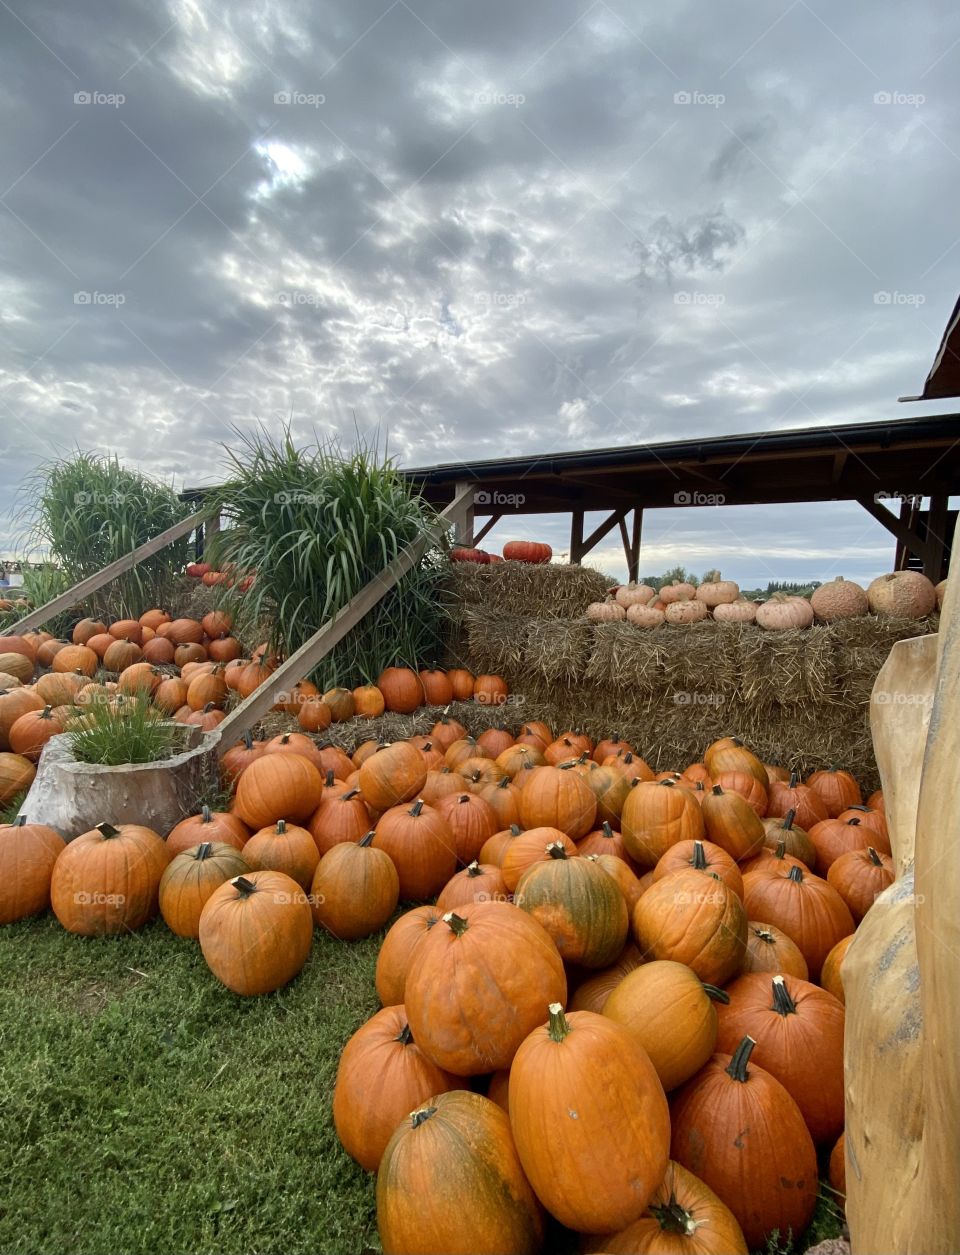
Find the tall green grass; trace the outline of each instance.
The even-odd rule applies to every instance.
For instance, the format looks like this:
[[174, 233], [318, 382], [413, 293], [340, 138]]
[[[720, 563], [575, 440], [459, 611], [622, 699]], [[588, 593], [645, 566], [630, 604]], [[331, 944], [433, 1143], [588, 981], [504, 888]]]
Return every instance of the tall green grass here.
[[[232, 475], [222, 490], [223, 529], [212, 541], [210, 559], [221, 567], [231, 563], [238, 573], [256, 572], [255, 582], [245, 595], [236, 594], [238, 621], [270, 622], [273, 647], [289, 656], [435, 520], [435, 513], [398, 472], [391, 459], [374, 444], [345, 453], [335, 441], [298, 449], [288, 429], [277, 438], [262, 430], [240, 436], [240, 447], [228, 450]], [[440, 589], [443, 568], [440, 552], [434, 548], [325, 659], [313, 677], [323, 686], [373, 681], [385, 666], [430, 661], [439, 656], [445, 615]]]
[[[18, 519], [26, 534], [26, 552], [48, 556], [51, 570], [60, 570], [66, 588], [95, 573], [186, 517], [192, 507], [180, 501], [173, 489], [120, 464], [118, 458], [80, 452], [41, 465], [23, 484]], [[114, 581], [84, 603], [88, 613], [116, 618], [135, 617], [168, 599], [175, 575], [188, 561], [188, 541], [184, 539], [164, 549]], [[54, 577], [48, 572], [45, 578], [50, 585]], [[27, 593], [38, 605], [37, 596]]]
[[108, 766], [147, 763], [167, 759], [177, 750], [178, 729], [162, 716], [145, 695], [129, 696], [115, 705], [105, 698], [78, 708], [78, 716], [67, 730], [73, 755], [78, 762]]

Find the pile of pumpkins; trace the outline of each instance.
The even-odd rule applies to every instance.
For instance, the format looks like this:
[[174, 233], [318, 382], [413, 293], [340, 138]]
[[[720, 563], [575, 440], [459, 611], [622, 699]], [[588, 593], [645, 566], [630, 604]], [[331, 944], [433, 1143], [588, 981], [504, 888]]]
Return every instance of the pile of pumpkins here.
[[946, 579], [935, 585], [925, 576], [917, 571], [902, 571], [879, 576], [865, 589], [855, 582], [840, 577], [819, 586], [810, 598], [778, 592], [764, 602], [755, 602], [743, 597], [736, 582], [719, 578], [705, 581], [697, 587], [677, 580], [657, 590], [646, 584], [629, 584], [613, 588], [605, 601], [590, 603], [584, 614], [592, 622], [628, 621], [639, 628], [655, 628], [664, 624], [689, 625], [710, 619], [727, 623], [755, 623], [761, 628], [777, 631], [808, 628], [816, 622], [827, 623], [873, 614], [883, 617], [922, 619], [941, 607], [946, 591]]
[[546, 543], [529, 541], [511, 541], [504, 544], [502, 558], [479, 548], [459, 546], [452, 548], [449, 559], [453, 562], [464, 562], [485, 565], [505, 560], [537, 565], [549, 563], [553, 555], [552, 547]]
[[232, 587], [236, 584], [238, 591], [243, 594], [250, 589], [255, 581], [255, 573], [246, 573], [237, 580], [235, 571], [231, 568], [220, 570], [215, 569], [211, 564], [202, 562], [193, 562], [188, 564], [185, 569], [186, 575], [192, 578], [200, 579], [204, 585], [209, 587], [220, 586]]
[[[93, 703], [106, 702], [116, 709], [133, 698], [148, 696], [161, 715], [208, 731], [224, 720], [228, 703], [248, 697], [280, 664], [263, 643], [245, 658], [240, 642], [232, 635], [232, 617], [224, 610], [212, 610], [200, 620], [174, 617], [157, 608], [134, 620], [119, 620], [109, 625], [86, 617], [75, 624], [71, 641], [57, 639], [42, 631], [0, 637], [0, 806], [31, 785], [43, 746]], [[457, 700], [472, 700], [484, 705], [503, 705], [510, 691], [500, 675], [475, 675], [463, 668], [450, 670], [391, 667], [384, 670], [376, 682], [351, 689], [336, 687], [323, 693], [308, 680], [293, 684], [274, 707], [296, 717], [302, 730], [313, 734], [352, 717], [373, 718], [387, 711], [409, 713], [424, 705], [446, 706]]]

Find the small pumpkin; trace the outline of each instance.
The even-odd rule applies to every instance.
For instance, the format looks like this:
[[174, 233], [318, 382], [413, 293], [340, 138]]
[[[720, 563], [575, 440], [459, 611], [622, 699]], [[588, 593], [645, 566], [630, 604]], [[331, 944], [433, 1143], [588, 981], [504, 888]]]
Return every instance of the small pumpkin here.
[[445, 913], [475, 902], [500, 901], [506, 899], [507, 892], [500, 868], [493, 864], [485, 864], [475, 861], [451, 877], [439, 894], [436, 905], [438, 911]]
[[705, 982], [720, 987], [740, 970], [746, 946], [747, 915], [738, 896], [722, 882], [693, 869], [672, 872], [650, 886], [633, 908], [633, 930], [638, 946], [647, 959], [668, 959], [687, 964]]
[[311, 886], [311, 903], [315, 921], [340, 940], [354, 940], [367, 936], [383, 926], [396, 908], [399, 897], [399, 878], [393, 861], [383, 850], [373, 848], [374, 831], [370, 830], [360, 841], [337, 844], [320, 859]]
[[250, 829], [256, 831], [282, 818], [298, 822], [306, 820], [314, 813], [321, 799], [323, 779], [315, 764], [298, 753], [264, 753], [248, 764], [238, 780], [233, 811]]
[[828, 816], [832, 818], [836, 817], [849, 807], [863, 804], [863, 799], [860, 787], [855, 778], [849, 772], [836, 769], [827, 769], [813, 772], [806, 782], [820, 797], [826, 807]]
[[775, 631], [783, 631], [809, 628], [813, 624], [814, 612], [810, 602], [804, 598], [783, 593], [774, 593], [771, 598], [758, 606], [756, 613], [756, 622], [763, 629]]
[[839, 856], [828, 869], [827, 880], [836, 890], [847, 906], [856, 924], [862, 920], [881, 892], [892, 884], [895, 878], [894, 864], [889, 855], [879, 853], [872, 845], [866, 848], [849, 851]]
[[716, 621], [724, 623], [752, 623], [756, 622], [757, 604], [743, 597], [739, 597], [731, 602], [718, 604], [713, 611], [713, 616]]
[[274, 870], [282, 872], [298, 883], [305, 891], [310, 888], [320, 857], [317, 847], [310, 831], [295, 824], [289, 824], [283, 819], [278, 819], [274, 824], [266, 827], [253, 834], [243, 847], [243, 856], [250, 869], [257, 870]]
[[600, 623], [617, 622], [626, 620], [626, 611], [623, 606], [615, 601], [607, 600], [608, 601], [589, 603], [584, 612], [585, 618], [591, 622]]
[[701, 840], [706, 836], [702, 811], [691, 792], [670, 780], [655, 782], [641, 782], [631, 789], [624, 802], [621, 814], [621, 829], [626, 850], [637, 865], [651, 870], [672, 845], [684, 840]]
[[199, 922], [203, 907], [214, 891], [227, 881], [250, 870], [246, 860], [234, 846], [219, 842], [204, 841], [176, 855], [164, 870], [159, 889], [159, 910], [166, 924], [176, 935], [196, 939], [199, 935]]
[[743, 878], [735, 860], [724, 848], [709, 841], [696, 840], [679, 842], [666, 851], [653, 869], [654, 882], [675, 871], [690, 868], [718, 876], [742, 901], [743, 891]]
[[199, 924], [199, 940], [204, 959], [217, 979], [233, 992], [246, 997], [268, 993], [288, 983], [299, 973], [310, 953], [313, 928], [311, 909], [303, 890], [288, 876], [274, 870], [260, 870], [232, 878], [213, 892], [202, 909]]
[[509, 695], [509, 686], [502, 676], [496, 675], [484, 674], [477, 676], [474, 683], [473, 700], [481, 705], [492, 706], [501, 706], [506, 702]]
[[550, 562], [554, 552], [549, 544], [525, 540], [507, 541], [503, 548], [503, 559], [510, 561], [517, 561], [532, 564], [542, 564]]
[[789, 811], [793, 811], [796, 822], [812, 836], [812, 830], [814, 825], [828, 818], [827, 806], [819, 793], [808, 785], [800, 782], [798, 773], [792, 772], [788, 783], [776, 782], [770, 787], [767, 815], [771, 817], [785, 816]]
[[818, 875], [827, 877], [834, 862], [843, 855], [858, 850], [864, 850], [874, 843], [875, 835], [857, 813], [844, 820], [840, 818], [822, 820], [812, 826], [809, 834], [815, 850], [815, 869]]
[[705, 830], [711, 842], [719, 846], [738, 862], [749, 859], [764, 846], [765, 832], [763, 823], [750, 803], [739, 793], [732, 790], [726, 790], [718, 783], [704, 793], [701, 809]]
[[25, 712], [14, 722], [9, 732], [9, 744], [11, 750], [33, 762], [37, 762], [45, 745], [50, 739], [63, 731], [63, 722], [54, 715], [50, 706], [45, 706], [42, 710]]
[[716, 573], [718, 578], [707, 580], [700, 584], [696, 592], [696, 599], [702, 601], [709, 609], [714, 610], [721, 605], [735, 603], [740, 596], [740, 589], [736, 582], [719, 578], [719, 573]]
[[480, 796], [472, 793], [448, 794], [437, 802], [435, 809], [452, 835], [458, 865], [464, 867], [476, 860], [484, 844], [501, 826], [494, 808]]
[[243, 848], [250, 836], [250, 831], [237, 815], [227, 812], [216, 812], [204, 803], [198, 813], [181, 820], [166, 836], [167, 848], [171, 858], [202, 843], [227, 844], [239, 851]]
[[422, 682], [415, 671], [404, 667], [391, 667], [384, 670], [377, 679], [376, 685], [383, 695], [386, 710], [399, 713], [410, 713], [425, 703], [425, 696]]
[[447, 674], [453, 688], [454, 701], [466, 701], [472, 699], [474, 688], [474, 674], [465, 668], [453, 668]]
[[788, 811], [784, 817], [770, 817], [764, 820], [764, 847], [775, 851], [782, 842], [785, 852], [802, 862], [811, 869], [815, 868], [817, 854], [815, 845], [807, 833], [794, 822], [794, 811]]
[[668, 624], [677, 625], [690, 625], [705, 621], [709, 616], [708, 609], [702, 601], [692, 600], [677, 600], [667, 604], [665, 612], [665, 619]]
[[866, 590], [855, 582], [839, 576], [833, 580], [820, 585], [811, 595], [811, 606], [818, 622], [830, 623], [863, 616], [869, 612], [869, 600]]
[[573, 841], [558, 829], [550, 827], [539, 827], [525, 830], [510, 841], [503, 853], [500, 865], [508, 891], [514, 892], [522, 876], [533, 863], [550, 858], [549, 847], [558, 842], [563, 846], [568, 856], [577, 856], [577, 849]]
[[364, 798], [374, 810], [382, 812], [405, 801], [414, 799], [426, 781], [427, 766], [418, 750], [407, 742], [399, 741], [382, 746], [360, 766], [359, 785]]
[[744, 876], [744, 904], [750, 919], [763, 923], [774, 923], [792, 939], [804, 955], [812, 981], [818, 980], [823, 962], [831, 949], [838, 941], [854, 931], [854, 923], [849, 910], [841, 897], [828, 882], [794, 865], [787, 868], [759, 869]]
[[750, 920], [748, 924], [746, 951], [742, 969], [743, 973], [765, 973], [790, 975], [806, 981], [809, 977], [809, 969], [803, 954], [787, 934], [772, 924], [762, 923]]

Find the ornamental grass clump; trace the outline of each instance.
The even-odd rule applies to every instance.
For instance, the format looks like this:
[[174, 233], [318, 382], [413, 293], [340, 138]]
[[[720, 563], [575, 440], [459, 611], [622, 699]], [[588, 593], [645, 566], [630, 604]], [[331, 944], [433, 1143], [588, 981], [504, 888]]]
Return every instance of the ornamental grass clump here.
[[[210, 560], [222, 568], [256, 576], [246, 593], [234, 592], [237, 619], [270, 625], [270, 646], [288, 657], [370, 582], [407, 546], [422, 537], [436, 516], [377, 445], [362, 445], [353, 452], [343, 452], [335, 441], [297, 448], [288, 430], [276, 438], [264, 431], [240, 435], [241, 447], [226, 450], [233, 474], [219, 492], [224, 527], [211, 546]], [[446, 615], [441, 600], [442, 556], [429, 543], [423, 557], [327, 656], [312, 678], [322, 689], [373, 681], [391, 664], [411, 666], [440, 654]]]
[[183, 732], [167, 721], [145, 694], [82, 706], [66, 730], [74, 758], [80, 762], [110, 766], [154, 762], [172, 757], [179, 747], [178, 738]]

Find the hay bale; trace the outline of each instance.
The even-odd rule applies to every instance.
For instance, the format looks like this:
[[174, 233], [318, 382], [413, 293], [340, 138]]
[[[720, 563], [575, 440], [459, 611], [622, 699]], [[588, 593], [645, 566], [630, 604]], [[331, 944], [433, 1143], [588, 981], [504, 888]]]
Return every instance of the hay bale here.
[[562, 564], [535, 565], [516, 562], [501, 562], [488, 565], [453, 563], [444, 586], [453, 609], [480, 606], [490, 612], [508, 617], [521, 612], [525, 617], [575, 619], [581, 617], [587, 605], [604, 597], [609, 586], [606, 577], [588, 567]]

